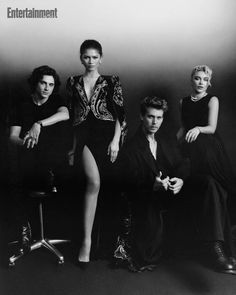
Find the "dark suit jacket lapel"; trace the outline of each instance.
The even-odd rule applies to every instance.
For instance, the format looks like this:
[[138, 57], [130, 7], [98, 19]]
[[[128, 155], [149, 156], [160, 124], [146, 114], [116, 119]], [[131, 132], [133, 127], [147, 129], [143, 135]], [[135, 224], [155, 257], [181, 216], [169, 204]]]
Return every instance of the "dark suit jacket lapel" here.
[[149, 143], [146, 137], [143, 132], [141, 127], [140, 127], [137, 132], [136, 134], [137, 146], [137, 150], [138, 148], [141, 152], [141, 155], [147, 164], [156, 176], [159, 172], [154, 158], [151, 153], [149, 146]]
[[171, 154], [170, 149], [168, 145], [160, 138], [158, 140], [157, 138], [158, 145], [157, 152], [162, 160], [164, 160], [164, 158], [170, 163], [168, 164], [173, 164], [173, 160], [172, 153]]

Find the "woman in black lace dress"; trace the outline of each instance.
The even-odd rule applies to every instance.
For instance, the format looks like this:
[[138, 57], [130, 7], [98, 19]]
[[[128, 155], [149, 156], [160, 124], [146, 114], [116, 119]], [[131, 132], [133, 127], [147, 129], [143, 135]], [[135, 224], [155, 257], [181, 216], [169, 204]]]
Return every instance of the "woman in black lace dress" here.
[[[206, 210], [204, 211], [212, 214], [205, 214], [202, 212], [204, 222], [197, 225], [202, 228], [203, 235], [202, 239], [206, 241], [212, 242], [215, 256], [222, 252], [217, 251], [229, 248], [232, 243], [228, 210], [226, 201], [229, 193], [234, 190], [233, 171], [222, 141], [217, 131], [217, 126], [219, 107], [219, 98], [207, 92], [209, 86], [211, 86], [212, 71], [207, 65], [195, 66], [191, 75], [192, 91], [191, 95], [182, 99], [180, 104], [181, 108], [182, 127], [178, 131], [177, 136], [181, 143], [183, 151], [190, 160], [191, 166], [191, 175], [195, 178], [200, 178], [208, 185], [205, 196], [198, 196], [203, 197]], [[230, 257], [232, 254], [232, 249], [228, 251]]]
[[124, 137], [126, 124], [124, 111], [122, 91], [121, 85], [118, 76], [109, 76], [101, 75], [98, 71], [103, 56], [101, 44], [95, 40], [85, 40], [80, 47], [80, 56], [81, 62], [85, 68], [84, 74], [70, 77], [67, 82], [67, 89], [70, 96], [72, 119], [74, 130], [74, 147], [76, 164], [81, 163], [82, 165], [86, 180], [86, 184], [84, 208], [84, 234], [82, 244], [78, 256], [78, 261], [84, 263], [89, 262], [90, 258], [91, 242], [91, 237], [95, 214], [97, 206], [98, 195], [100, 190], [100, 184], [109, 183], [112, 177], [112, 165], [115, 161], [119, 151], [119, 147]]

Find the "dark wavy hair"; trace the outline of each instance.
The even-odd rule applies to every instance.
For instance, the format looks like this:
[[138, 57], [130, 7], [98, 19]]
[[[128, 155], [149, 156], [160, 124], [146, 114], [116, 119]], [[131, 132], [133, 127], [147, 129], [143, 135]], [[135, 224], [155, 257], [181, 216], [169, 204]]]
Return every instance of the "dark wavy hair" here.
[[89, 40], [86, 40], [81, 44], [80, 49], [80, 56], [84, 54], [84, 52], [88, 49], [93, 49], [97, 50], [101, 57], [103, 54], [102, 47], [100, 43], [98, 41], [91, 39], [87, 39]]
[[154, 96], [148, 96], [141, 100], [140, 108], [140, 112], [143, 117], [146, 114], [147, 108], [151, 107], [159, 110], [163, 110], [164, 114], [168, 109], [167, 101], [158, 97]]
[[47, 65], [43, 65], [43, 66], [38, 67], [33, 70], [29, 78], [28, 77], [28, 82], [30, 86], [32, 92], [34, 92], [38, 83], [43, 77], [44, 75], [53, 76], [55, 84], [53, 91], [54, 93], [58, 92], [59, 87], [61, 84], [60, 79], [56, 71], [52, 68]]

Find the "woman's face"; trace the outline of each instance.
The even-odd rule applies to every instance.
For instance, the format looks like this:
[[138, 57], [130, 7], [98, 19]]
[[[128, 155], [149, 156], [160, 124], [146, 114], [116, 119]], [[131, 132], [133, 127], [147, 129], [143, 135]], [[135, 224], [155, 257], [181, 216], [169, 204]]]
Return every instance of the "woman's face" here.
[[197, 71], [199, 72], [195, 72], [191, 79], [193, 90], [197, 93], [202, 93], [206, 92], [208, 87], [209, 87], [210, 83], [210, 79], [209, 75], [208, 75], [202, 71]]
[[92, 71], [97, 70], [101, 62], [102, 57], [101, 56], [97, 50], [92, 48], [88, 48], [90, 49], [86, 49], [84, 53], [81, 56], [81, 61], [87, 71]]

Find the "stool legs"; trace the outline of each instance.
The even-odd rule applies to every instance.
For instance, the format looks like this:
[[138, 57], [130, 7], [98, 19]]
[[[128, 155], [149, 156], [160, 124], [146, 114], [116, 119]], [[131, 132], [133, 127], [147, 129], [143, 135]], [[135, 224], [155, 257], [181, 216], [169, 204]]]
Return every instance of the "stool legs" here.
[[42, 202], [40, 202], [39, 205], [39, 209], [40, 227], [40, 239], [34, 242], [30, 245], [30, 249], [29, 252], [25, 253], [24, 253], [23, 249], [20, 249], [18, 254], [16, 254], [12, 255], [9, 259], [9, 266], [13, 266], [15, 265], [15, 261], [22, 257], [23, 256], [33, 251], [42, 247], [47, 249], [52, 253], [57, 256], [59, 265], [64, 263], [64, 258], [60, 251], [53, 245], [66, 242], [69, 242], [69, 240], [53, 239], [49, 239], [45, 238], [44, 233], [44, 223], [42, 206]]

